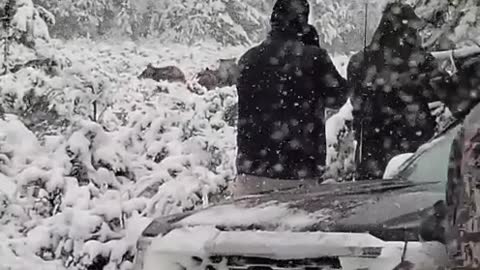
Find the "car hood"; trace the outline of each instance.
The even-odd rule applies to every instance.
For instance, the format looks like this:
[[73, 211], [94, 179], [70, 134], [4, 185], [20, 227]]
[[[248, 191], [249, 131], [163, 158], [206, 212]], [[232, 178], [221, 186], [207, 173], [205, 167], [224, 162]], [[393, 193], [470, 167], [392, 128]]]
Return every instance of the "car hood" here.
[[[174, 228], [183, 227], [211, 225], [224, 231], [243, 230], [286, 231], [300, 232], [315, 231], [356, 232], [369, 232], [384, 240], [399, 241], [405, 240], [405, 230], [415, 232], [420, 222], [428, 213], [434, 203], [444, 198], [444, 194], [431, 191], [433, 186], [442, 184], [438, 182], [415, 183], [402, 180], [380, 180], [339, 184], [307, 185], [303, 184], [289, 190], [279, 191], [261, 195], [247, 196], [226, 201], [221, 204], [204, 209], [156, 219], [144, 232], [144, 236], [156, 236], [167, 232]], [[417, 233], [413, 233], [409, 238], [416, 238]]]
[[430, 214], [433, 206], [438, 200], [444, 200], [450, 146], [461, 125], [454, 124], [429, 142], [423, 146], [399, 168], [396, 180], [361, 181], [331, 184], [318, 184], [314, 182], [300, 182], [285, 189], [227, 200], [220, 204], [203, 209], [155, 219], [144, 232], [144, 236], [157, 236], [178, 227], [201, 225], [213, 226], [225, 231], [238, 230], [287, 231], [307, 232], [312, 231], [343, 232], [367, 232], [387, 241], [419, 240], [417, 230], [423, 218]]

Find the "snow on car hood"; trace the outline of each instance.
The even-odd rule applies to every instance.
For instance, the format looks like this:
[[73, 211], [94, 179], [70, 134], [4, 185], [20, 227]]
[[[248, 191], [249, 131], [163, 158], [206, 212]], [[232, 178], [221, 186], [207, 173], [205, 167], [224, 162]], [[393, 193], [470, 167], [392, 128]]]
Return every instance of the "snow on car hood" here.
[[[173, 253], [177, 255], [182, 254], [203, 257], [212, 254], [219, 256], [237, 254], [244, 256], [256, 256], [263, 255], [272, 258], [297, 258], [331, 256], [352, 256], [362, 251], [354, 248], [369, 247], [375, 247], [380, 248], [384, 247], [385, 243], [379, 239], [367, 234], [356, 234], [309, 232], [304, 233], [296, 232], [278, 232], [258, 231], [254, 233], [250, 231], [238, 232], [225, 232], [217, 229], [211, 226], [197, 226], [176, 229], [170, 233], [153, 241], [150, 249], [158, 253]], [[319, 249], [320, 246], [329, 247], [328, 249]], [[297, 247], [292, 250], [292, 246]]]
[[152, 237], [169, 232], [173, 229], [181, 227], [210, 226], [217, 228], [223, 231], [246, 231], [250, 230], [304, 232], [310, 231], [341, 232], [366, 232], [374, 229], [382, 231], [403, 224], [412, 224], [416, 227], [433, 204], [439, 199], [443, 198], [443, 194], [429, 191], [438, 183], [415, 183], [397, 180], [384, 180], [382, 181], [371, 181], [301, 187], [290, 190], [255, 196], [240, 198], [218, 205], [188, 213], [183, 213], [176, 216], [158, 218], [145, 230], [143, 235]]
[[307, 226], [311, 226], [320, 221], [327, 220], [329, 216], [326, 210], [321, 210], [310, 213], [304, 210], [290, 207], [288, 203], [281, 203], [271, 202], [273, 203], [262, 204], [254, 207], [248, 208], [241, 205], [233, 204], [223, 205], [210, 208], [192, 215], [178, 222], [178, 225], [186, 226], [193, 225], [214, 225], [218, 227], [234, 228], [239, 227], [257, 227], [265, 229], [285, 230], [292, 231], [301, 230]]
[[302, 187], [286, 191], [237, 199], [229, 204], [213, 207], [191, 215], [177, 223], [181, 225], [213, 225], [232, 229], [239, 228], [256, 228], [264, 230], [285, 230], [298, 231], [321, 230], [331, 231], [336, 229], [337, 225], [363, 225], [375, 225], [386, 224], [395, 219], [398, 224], [403, 223], [419, 222], [425, 215], [427, 210], [437, 201], [443, 199], [444, 195], [439, 192], [432, 192], [434, 186], [440, 184], [435, 182], [427, 183], [416, 183], [400, 180], [384, 180], [382, 181], [360, 182]]

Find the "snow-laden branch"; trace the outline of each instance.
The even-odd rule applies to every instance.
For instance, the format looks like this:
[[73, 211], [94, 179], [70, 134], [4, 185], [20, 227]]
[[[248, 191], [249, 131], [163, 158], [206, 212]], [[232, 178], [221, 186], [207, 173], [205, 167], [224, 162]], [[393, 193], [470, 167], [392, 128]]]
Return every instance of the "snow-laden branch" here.
[[469, 46], [462, 48], [453, 50], [444, 51], [432, 52], [432, 55], [436, 58], [440, 60], [446, 60], [450, 58], [451, 58], [453, 52], [454, 59], [455, 58], [459, 57], [460, 58], [475, 54], [480, 53], [480, 47], [478, 46]]

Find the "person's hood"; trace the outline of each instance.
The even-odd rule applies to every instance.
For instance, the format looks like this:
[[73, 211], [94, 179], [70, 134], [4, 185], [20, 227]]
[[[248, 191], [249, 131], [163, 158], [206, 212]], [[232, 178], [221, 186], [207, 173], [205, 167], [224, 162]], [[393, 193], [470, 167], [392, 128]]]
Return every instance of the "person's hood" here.
[[307, 45], [318, 46], [320, 46], [319, 37], [318, 33], [315, 28], [315, 27], [311, 25], [307, 25], [303, 34], [302, 39], [303, 43]]
[[270, 21], [272, 32], [270, 32], [274, 35], [282, 34], [291, 35], [296, 35], [301, 36], [305, 30], [308, 26], [308, 20], [310, 8], [307, 0], [279, 0], [274, 4], [273, 10]]
[[393, 41], [393, 37], [398, 37], [406, 34], [410, 32], [417, 32], [424, 27], [425, 23], [421, 18], [419, 18], [415, 12], [414, 8], [407, 4], [395, 2], [387, 5], [384, 10], [379, 25], [374, 33], [369, 47], [373, 49], [372, 47], [378, 46], [382, 47], [386, 46]]

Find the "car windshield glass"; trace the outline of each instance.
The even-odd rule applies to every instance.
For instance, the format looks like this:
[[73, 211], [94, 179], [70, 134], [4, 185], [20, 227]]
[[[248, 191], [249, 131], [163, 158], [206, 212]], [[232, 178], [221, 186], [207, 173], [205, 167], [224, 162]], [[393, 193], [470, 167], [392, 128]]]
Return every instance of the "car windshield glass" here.
[[423, 182], [438, 181], [442, 183], [439, 187], [445, 188], [443, 187], [447, 182], [449, 157], [450, 149], [452, 143], [461, 126], [462, 125], [458, 125], [453, 127], [437, 138], [419, 148], [419, 150], [409, 159], [402, 165], [403, 167], [398, 174], [398, 178], [407, 179], [416, 182]]

